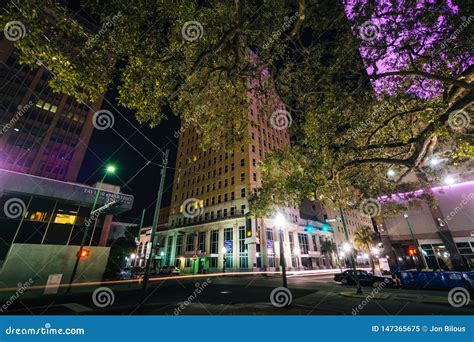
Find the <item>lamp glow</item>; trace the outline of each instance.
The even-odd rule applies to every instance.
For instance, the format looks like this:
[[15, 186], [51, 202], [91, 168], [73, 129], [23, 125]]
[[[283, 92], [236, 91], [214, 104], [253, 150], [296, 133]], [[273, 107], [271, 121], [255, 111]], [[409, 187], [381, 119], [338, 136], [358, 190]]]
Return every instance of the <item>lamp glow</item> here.
[[107, 165], [106, 172], [109, 173], [115, 173], [116, 171], [116, 167], [113, 165], [109, 165], [108, 167]]
[[347, 242], [343, 244], [342, 249], [346, 252], [350, 252], [352, 248], [352, 246], [348, 243]]
[[278, 228], [283, 229], [286, 223], [286, 219], [284, 215], [283, 214], [279, 212], [275, 217], [275, 222]]
[[387, 174], [390, 178], [391, 177], [395, 176], [396, 172], [392, 169], [389, 169], [387, 172]]
[[434, 167], [440, 164], [440, 160], [438, 158], [434, 157], [432, 157], [429, 162], [430, 166]]
[[450, 185], [454, 184], [455, 180], [452, 176], [447, 176], [444, 181], [446, 183], [444, 184]]
[[222, 250], [221, 250], [224, 255], [225, 253], [226, 255], [227, 251], [226, 247], [222, 247]]

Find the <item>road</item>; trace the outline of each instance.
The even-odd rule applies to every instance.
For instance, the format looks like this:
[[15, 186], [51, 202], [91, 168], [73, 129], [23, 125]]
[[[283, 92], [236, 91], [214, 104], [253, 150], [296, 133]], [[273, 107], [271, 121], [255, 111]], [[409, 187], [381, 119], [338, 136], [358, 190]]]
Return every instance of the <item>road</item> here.
[[[18, 298], [3, 312], [7, 314], [33, 314], [37, 315], [66, 314], [147, 314], [170, 315], [225, 315], [246, 314], [257, 315], [261, 314], [318, 315], [431, 315], [468, 315], [474, 312], [473, 301], [467, 306], [455, 308], [447, 303], [448, 292], [425, 290], [416, 290], [381, 288], [377, 291], [372, 288], [364, 288], [363, 296], [355, 297], [355, 287], [338, 285], [333, 280], [334, 271], [313, 274], [289, 274], [288, 283], [292, 298], [292, 305], [280, 308], [273, 306], [270, 297], [273, 290], [281, 286], [282, 281], [279, 275], [227, 275], [223, 276], [205, 275], [198, 277], [177, 277], [154, 279], [150, 284], [148, 295], [142, 308], [138, 308], [142, 284], [117, 282], [98, 285], [91, 285], [86, 288], [74, 288], [71, 295], [41, 296], [37, 298]], [[97, 290], [95, 298], [92, 293]]]

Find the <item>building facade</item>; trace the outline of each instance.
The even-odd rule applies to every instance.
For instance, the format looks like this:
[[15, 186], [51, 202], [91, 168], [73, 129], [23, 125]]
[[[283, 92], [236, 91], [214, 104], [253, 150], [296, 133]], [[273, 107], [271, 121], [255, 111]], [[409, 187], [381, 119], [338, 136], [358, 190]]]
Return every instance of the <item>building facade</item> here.
[[385, 249], [384, 253], [391, 256], [389, 260], [390, 266], [405, 269], [411, 269], [418, 267], [431, 269], [458, 270], [474, 269], [474, 181], [461, 181], [460, 183], [439, 187], [434, 187], [427, 191], [436, 198], [435, 205], [429, 205], [424, 201], [415, 206], [408, 206], [406, 194], [393, 195], [389, 198], [381, 198], [381, 202], [390, 201], [397, 201], [409, 209], [392, 216], [385, 216], [379, 225], [379, 229]]
[[[301, 211], [304, 216], [316, 218], [318, 221], [329, 223], [334, 231], [334, 240], [338, 247], [339, 248], [347, 241], [344, 230], [339, 209], [327, 205], [323, 205], [318, 201], [304, 200], [301, 206]], [[366, 214], [358, 209], [351, 209], [347, 210], [343, 210], [343, 214], [348, 232], [350, 243], [353, 244], [353, 237], [356, 230], [363, 227], [368, 227], [374, 230], [371, 216]]]
[[[35, 285], [46, 284], [49, 274], [61, 274], [63, 283], [68, 281], [83, 237], [87, 233], [84, 246], [90, 253], [82, 264], [77, 279], [88, 280], [100, 280], [106, 265], [110, 248], [106, 246], [110, 230], [112, 215], [121, 213], [131, 209], [133, 204], [133, 196], [120, 193], [120, 188], [102, 183], [100, 188], [56, 180], [0, 169], [0, 281], [4, 284], [16, 284], [31, 276], [35, 281]], [[90, 215], [97, 197], [96, 214]], [[117, 205], [103, 207], [112, 202]]]
[[39, 66], [34, 70], [18, 63], [19, 57], [11, 42], [4, 38], [0, 42], [0, 168], [65, 181], [76, 181], [93, 129], [93, 115], [101, 106], [103, 97], [90, 105], [78, 103], [74, 98], [63, 94], [54, 93], [48, 84], [51, 74], [44, 66]]
[[174, 179], [170, 211], [169, 229], [158, 234], [159, 241], [163, 254], [162, 265], [174, 265], [190, 272], [214, 271], [223, 269], [234, 270], [275, 269], [280, 266], [281, 233], [284, 237], [284, 249], [288, 267], [298, 269], [303, 268], [312, 269], [333, 267], [332, 255], [320, 250], [325, 240], [332, 240], [332, 234], [322, 222], [301, 219], [298, 207], [290, 206], [277, 209], [285, 215], [287, 223], [283, 233], [278, 230], [272, 218], [258, 218], [249, 216], [248, 196], [260, 185], [261, 177], [257, 164], [274, 150], [291, 144], [287, 130], [274, 124], [275, 114], [287, 112], [275, 95], [271, 101], [259, 101], [250, 91], [248, 116], [249, 124], [247, 128], [248, 142], [230, 152], [208, 149], [203, 151], [198, 148], [199, 134], [191, 127], [182, 127], [180, 131], [176, 169]]

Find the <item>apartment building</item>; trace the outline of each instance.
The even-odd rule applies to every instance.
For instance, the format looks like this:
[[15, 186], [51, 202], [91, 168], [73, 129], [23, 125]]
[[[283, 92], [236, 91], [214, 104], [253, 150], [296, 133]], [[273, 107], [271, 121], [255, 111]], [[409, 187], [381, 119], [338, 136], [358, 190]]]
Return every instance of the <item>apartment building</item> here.
[[0, 41], [0, 168], [63, 181], [76, 181], [94, 127], [92, 118], [95, 112], [100, 109], [102, 102], [102, 96], [93, 104], [78, 103], [73, 97], [53, 92], [48, 84], [51, 74], [45, 67], [39, 63], [38, 68], [32, 69], [19, 63], [19, 56], [12, 43], [3, 37]]
[[250, 92], [249, 96], [248, 129], [248, 142], [230, 151], [208, 149], [203, 151], [198, 148], [199, 136], [192, 127], [182, 127], [180, 131], [176, 169], [174, 179], [170, 211], [169, 230], [158, 233], [159, 239], [163, 254], [162, 264], [174, 265], [194, 273], [224, 269], [230, 270], [274, 269], [279, 266], [279, 258], [282, 235], [287, 264], [290, 268], [321, 268], [332, 267], [332, 256], [322, 252], [321, 247], [325, 240], [332, 240], [332, 232], [323, 230], [324, 224], [316, 221], [302, 219], [299, 214], [299, 208], [291, 206], [279, 209], [287, 218], [287, 225], [283, 231], [278, 230], [273, 218], [257, 218], [249, 216], [248, 196], [260, 185], [261, 177], [258, 165], [271, 151], [291, 144], [287, 130], [272, 124], [275, 114], [284, 116], [285, 110], [280, 101], [275, 100], [265, 104]]

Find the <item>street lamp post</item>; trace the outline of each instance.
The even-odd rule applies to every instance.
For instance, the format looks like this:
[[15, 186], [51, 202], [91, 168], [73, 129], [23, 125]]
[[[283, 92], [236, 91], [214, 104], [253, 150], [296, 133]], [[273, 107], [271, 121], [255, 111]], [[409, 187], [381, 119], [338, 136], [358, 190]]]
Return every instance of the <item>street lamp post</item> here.
[[86, 222], [84, 233], [82, 238], [80, 247], [77, 253], [76, 260], [73, 268], [68, 287], [66, 292], [67, 294], [71, 292], [71, 287], [75, 277], [77, 271], [81, 256], [83, 252], [88, 233], [90, 226], [94, 220], [92, 213], [95, 211], [96, 207], [103, 183], [108, 173], [112, 174], [115, 173], [116, 169], [114, 165], [108, 165], [105, 170], [105, 172], [99, 184], [95, 198], [93, 204], [88, 222]]
[[417, 254], [419, 261], [416, 266], [418, 271], [422, 271], [421, 270], [420, 260], [423, 264], [424, 268], [428, 268], [427, 264], [422, 252], [421, 252], [419, 243], [415, 237], [412, 227], [408, 218], [408, 214], [404, 212], [404, 215], [403, 215], [409, 229], [413, 242], [417, 252]]
[[227, 251], [226, 247], [222, 247], [223, 259], [223, 265], [222, 272], [225, 273], [226, 267], [226, 255]]
[[286, 262], [284, 250], [284, 229], [286, 224], [286, 220], [284, 215], [280, 213], [278, 213], [275, 218], [276, 223], [279, 230], [280, 236], [280, 265], [282, 269], [282, 275], [283, 287], [288, 288], [286, 272]]

